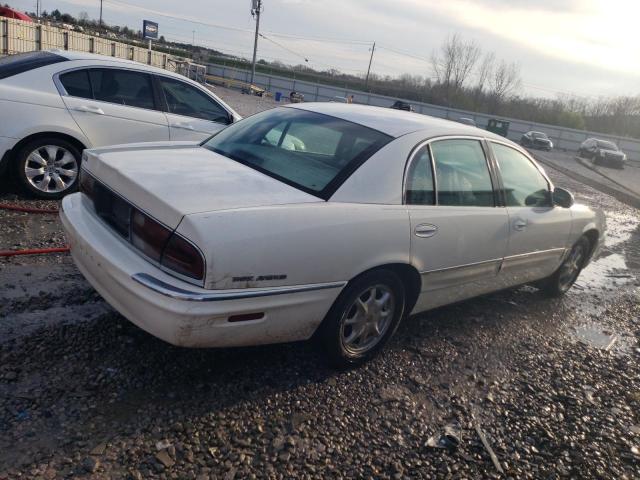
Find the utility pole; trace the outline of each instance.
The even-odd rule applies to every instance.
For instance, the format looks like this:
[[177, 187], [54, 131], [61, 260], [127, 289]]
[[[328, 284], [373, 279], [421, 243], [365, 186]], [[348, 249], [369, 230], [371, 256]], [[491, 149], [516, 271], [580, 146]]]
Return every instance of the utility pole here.
[[100, 0], [100, 6], [99, 23], [99, 27], [101, 28], [103, 23], [103, 19], [102, 21], [103, 15], [103, 0]]
[[375, 50], [376, 43], [374, 41], [371, 51], [370, 61], [368, 67], [365, 83], [365, 89], [368, 89], [369, 79], [370, 73], [373, 57]]
[[192, 38], [192, 46], [195, 47], [195, 35], [196, 31], [194, 30], [192, 30], [193, 37]]
[[262, 8], [262, 0], [252, 0], [252, 8], [251, 12], [256, 18], [256, 25], [254, 45], [251, 76], [250, 85], [253, 85], [255, 75], [256, 65], [257, 50], [258, 44], [259, 30], [260, 16]]

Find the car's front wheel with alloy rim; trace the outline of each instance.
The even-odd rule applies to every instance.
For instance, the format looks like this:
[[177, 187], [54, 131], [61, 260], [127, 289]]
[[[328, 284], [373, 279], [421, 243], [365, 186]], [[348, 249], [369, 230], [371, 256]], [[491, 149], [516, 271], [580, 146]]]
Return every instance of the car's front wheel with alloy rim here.
[[554, 296], [559, 296], [563, 295], [572, 287], [586, 263], [591, 249], [591, 244], [589, 240], [583, 236], [576, 242], [563, 261], [560, 267], [549, 277], [538, 284], [541, 289], [548, 294]]
[[405, 289], [401, 280], [396, 274], [388, 270], [376, 270], [362, 275], [349, 283], [332, 306], [321, 327], [321, 340], [332, 366], [339, 368], [347, 368], [359, 365], [374, 357], [384, 346], [395, 331], [404, 315], [406, 302]]
[[47, 137], [33, 140], [20, 148], [15, 157], [15, 173], [18, 181], [24, 189], [34, 196], [44, 199], [58, 199], [71, 192], [77, 187], [81, 156], [81, 151], [73, 144], [65, 140], [54, 137]]

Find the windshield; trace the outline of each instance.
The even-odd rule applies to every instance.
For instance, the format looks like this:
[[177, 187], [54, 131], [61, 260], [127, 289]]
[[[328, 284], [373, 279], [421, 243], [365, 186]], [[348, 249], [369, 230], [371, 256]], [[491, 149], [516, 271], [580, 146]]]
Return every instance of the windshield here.
[[534, 138], [545, 139], [547, 138], [546, 134], [539, 132], [532, 132], [532, 135]]
[[387, 135], [360, 125], [326, 115], [293, 108], [276, 108], [249, 117], [224, 129], [204, 143], [204, 147], [255, 169], [295, 187], [327, 200], [347, 178], [367, 159], [392, 139]]
[[601, 140], [597, 140], [598, 147], [602, 149], [609, 150], [617, 151], [618, 149], [616, 145], [611, 142]]

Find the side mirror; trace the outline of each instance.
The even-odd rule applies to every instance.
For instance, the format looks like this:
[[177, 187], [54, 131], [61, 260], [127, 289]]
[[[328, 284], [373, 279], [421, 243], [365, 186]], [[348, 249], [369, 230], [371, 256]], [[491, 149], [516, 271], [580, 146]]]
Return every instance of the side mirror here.
[[556, 187], [552, 193], [553, 203], [555, 206], [559, 206], [563, 208], [570, 208], [574, 203], [574, 197], [572, 193], [565, 189], [558, 187]]

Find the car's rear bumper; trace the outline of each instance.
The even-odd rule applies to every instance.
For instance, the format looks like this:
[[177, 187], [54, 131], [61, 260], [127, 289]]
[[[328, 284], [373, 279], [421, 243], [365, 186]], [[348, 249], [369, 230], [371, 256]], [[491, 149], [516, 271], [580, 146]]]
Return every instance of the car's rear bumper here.
[[[169, 275], [145, 260], [98, 219], [81, 193], [65, 196], [62, 205], [61, 217], [76, 265], [91, 284], [116, 310], [144, 330], [174, 345], [193, 347], [218, 347], [254, 345], [309, 339], [319, 325], [344, 285], [339, 283], [256, 289], [210, 290], [197, 287]], [[229, 322], [231, 316], [264, 313], [264, 317], [257, 320]]]

